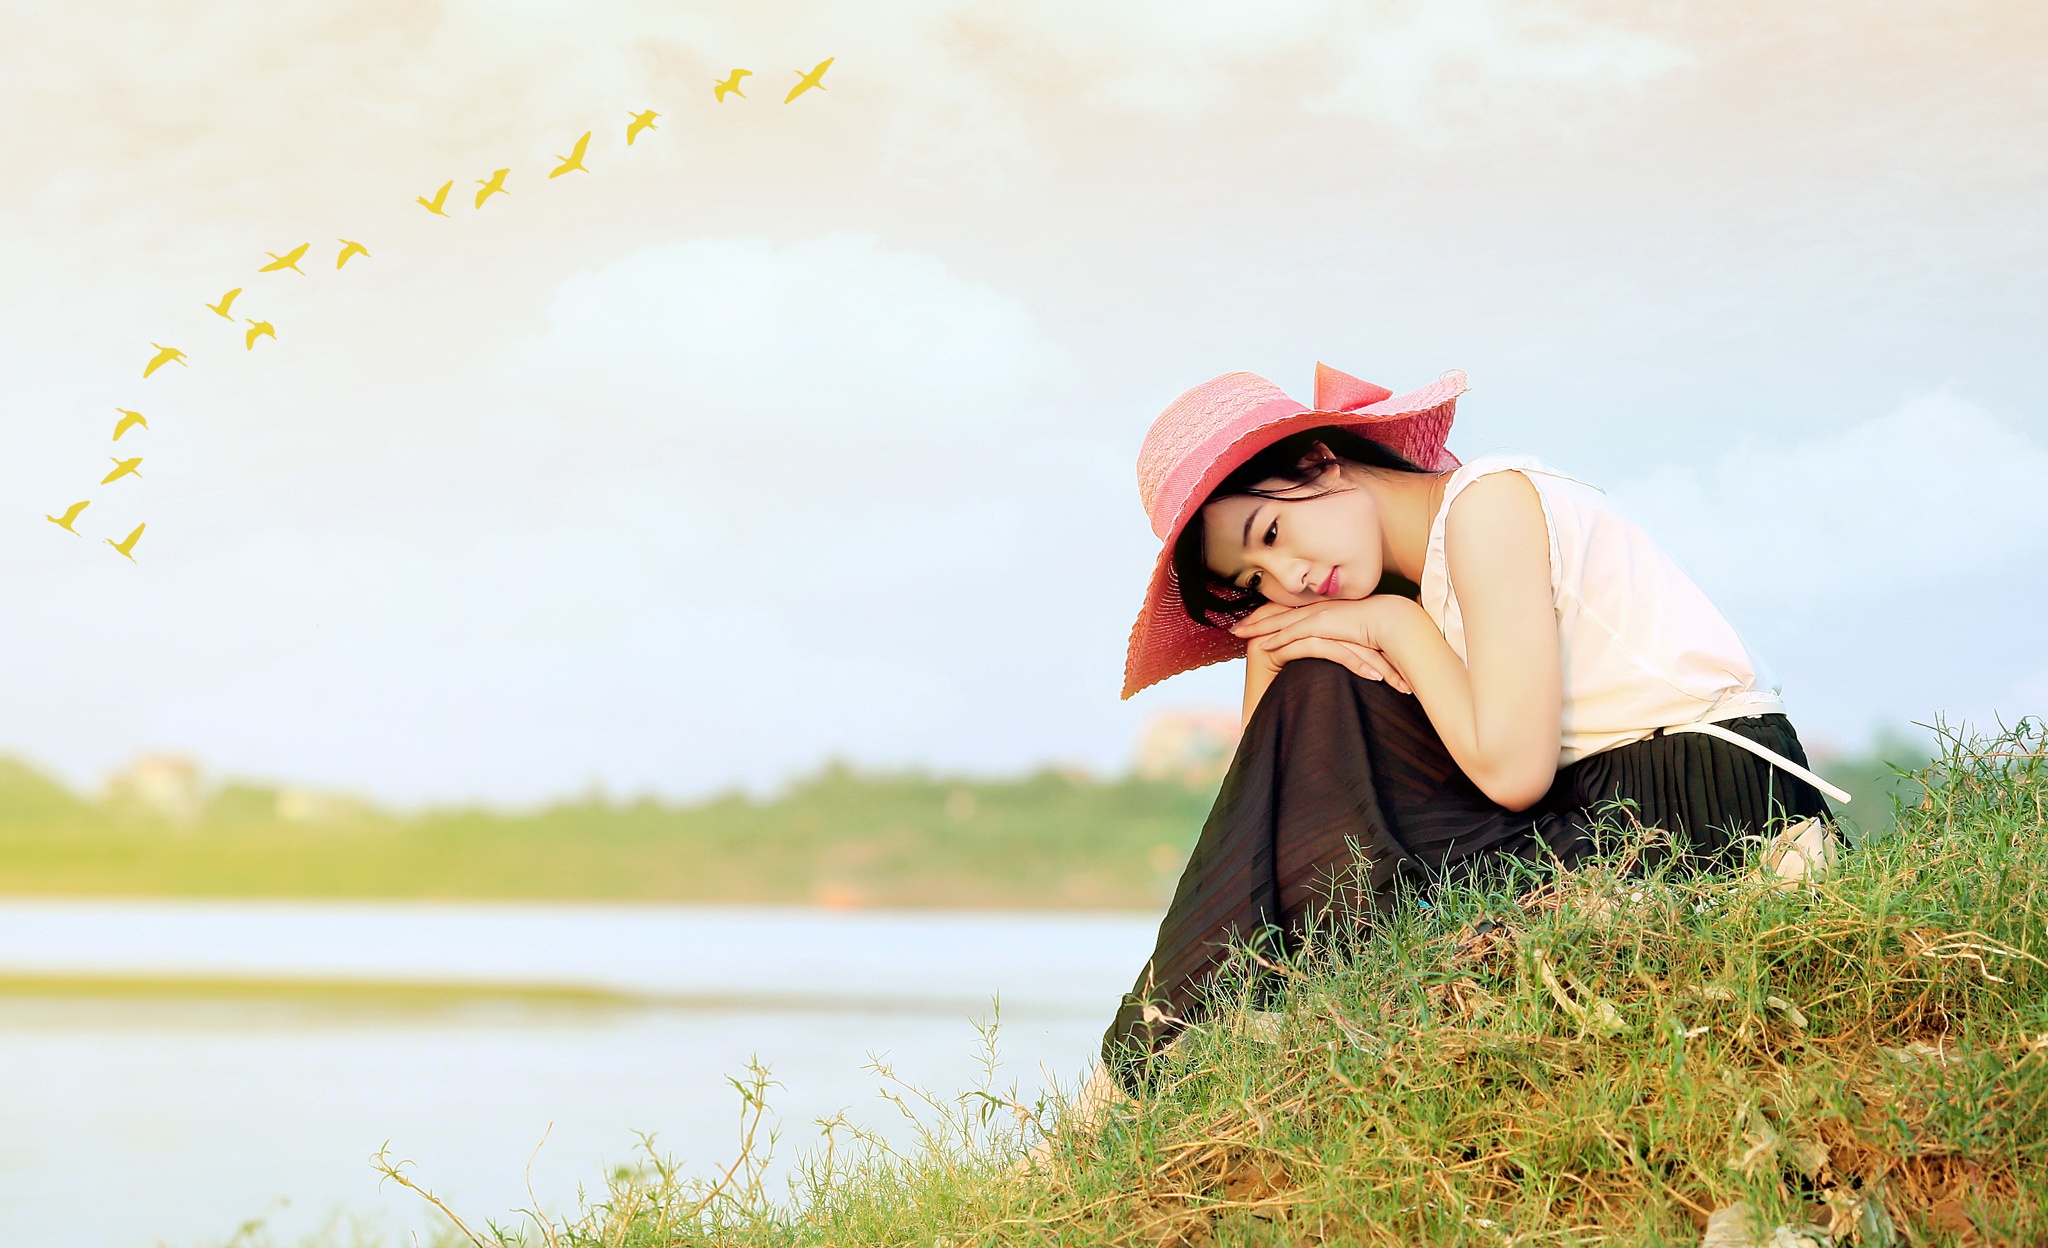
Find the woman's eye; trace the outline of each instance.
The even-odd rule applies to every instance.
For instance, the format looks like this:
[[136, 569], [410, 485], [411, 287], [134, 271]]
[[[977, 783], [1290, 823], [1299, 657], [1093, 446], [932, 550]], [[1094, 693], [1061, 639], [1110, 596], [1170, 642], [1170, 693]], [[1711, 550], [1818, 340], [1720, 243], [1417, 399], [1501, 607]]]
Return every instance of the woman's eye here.
[[1263, 540], [1264, 545], [1270, 547], [1274, 545], [1277, 540], [1277, 533], [1278, 527], [1276, 519], [1269, 526], [1265, 533]]
[[1254, 592], [1258, 591], [1262, 580], [1263, 572], [1254, 572], [1248, 580], [1245, 587], [1246, 589]]

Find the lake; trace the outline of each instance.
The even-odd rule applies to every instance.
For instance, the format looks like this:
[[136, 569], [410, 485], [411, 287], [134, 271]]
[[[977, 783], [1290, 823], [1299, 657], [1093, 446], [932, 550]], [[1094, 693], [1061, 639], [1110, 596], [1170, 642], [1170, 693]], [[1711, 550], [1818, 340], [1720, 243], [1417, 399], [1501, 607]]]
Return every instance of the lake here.
[[614, 1164], [631, 1161], [638, 1131], [700, 1174], [732, 1158], [740, 1101], [727, 1082], [755, 1056], [772, 1068], [783, 1160], [818, 1137], [812, 1121], [839, 1110], [900, 1140], [911, 1133], [864, 1066], [877, 1054], [913, 1083], [952, 1094], [976, 1084], [979, 1022], [1000, 996], [1002, 1080], [1032, 1090], [1085, 1073], [1111, 1011], [1150, 949], [1156, 919], [1140, 916], [836, 912], [775, 908], [470, 904], [0, 901], [0, 1188], [0, 1245], [118, 1248], [219, 1243], [253, 1217], [286, 1243], [338, 1218], [357, 1218], [395, 1244], [437, 1224], [415, 1196], [380, 1187], [367, 1158], [384, 1143], [473, 1225], [529, 1204], [526, 1170], [542, 1208], [563, 1213]]

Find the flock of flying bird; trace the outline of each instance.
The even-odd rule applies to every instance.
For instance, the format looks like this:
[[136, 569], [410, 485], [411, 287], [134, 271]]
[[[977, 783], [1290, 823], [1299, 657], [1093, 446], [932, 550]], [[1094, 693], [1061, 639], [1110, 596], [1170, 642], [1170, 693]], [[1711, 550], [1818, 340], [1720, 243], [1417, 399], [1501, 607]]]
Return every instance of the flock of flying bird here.
[[[585, 132], [549, 173], [550, 179], [574, 172], [589, 172], [583, 163], [593, 132]], [[270, 262], [257, 268], [259, 274], [289, 270], [304, 275], [298, 263], [307, 256], [312, 244], [303, 243], [282, 254], [269, 252]], [[822, 78], [835, 58], [828, 58], [807, 71], [796, 71], [799, 80], [785, 96], [785, 105], [812, 89], [823, 90]], [[143, 368], [145, 380], [169, 363], [189, 368], [186, 351], [152, 342], [155, 351]], [[474, 208], [480, 210], [493, 195], [510, 194], [504, 184], [511, 171], [509, 167], [496, 169], [489, 178], [477, 180]], [[624, 137], [630, 147], [644, 131], [659, 128], [654, 124], [661, 115], [652, 109], [630, 113]], [[118, 407], [111, 440], [118, 443], [132, 428], [150, 429], [142, 412]], [[102, 487], [129, 476], [140, 477], [141, 457], [108, 456], [114, 467], [101, 481]], [[248, 327], [243, 333], [245, 350], [253, 350], [259, 337], [277, 338], [275, 328], [267, 319], [241, 318]], [[746, 98], [739, 84], [753, 71], [736, 69], [712, 88], [720, 104], [730, 95]], [[78, 536], [74, 523], [92, 502], [89, 498], [72, 504], [60, 515], [45, 515], [44, 519]], [[418, 196], [416, 202], [432, 214], [447, 217], [446, 204], [455, 181], [450, 180], [431, 196]], [[236, 286], [215, 302], [202, 305], [231, 324], [237, 320], [232, 307], [245, 288]], [[354, 257], [370, 258], [371, 254], [362, 243], [341, 237], [334, 268], [343, 269]], [[103, 542], [134, 563], [133, 551], [147, 524], [139, 524], [119, 542], [107, 537]]]

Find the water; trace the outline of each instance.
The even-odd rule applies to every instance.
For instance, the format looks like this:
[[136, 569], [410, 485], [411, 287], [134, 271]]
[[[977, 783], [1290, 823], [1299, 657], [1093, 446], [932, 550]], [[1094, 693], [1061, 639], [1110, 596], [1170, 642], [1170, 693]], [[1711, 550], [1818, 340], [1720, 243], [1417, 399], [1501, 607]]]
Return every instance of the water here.
[[975, 1021], [1001, 996], [1003, 1077], [1031, 1089], [1084, 1071], [1113, 1005], [1150, 949], [1154, 920], [1132, 916], [835, 913], [765, 908], [392, 904], [0, 902], [0, 974], [339, 981], [471, 986], [463, 992], [212, 995], [0, 995], [0, 1245], [122, 1248], [219, 1242], [253, 1216], [287, 1240], [340, 1215], [362, 1217], [396, 1244], [435, 1223], [415, 1196], [379, 1187], [366, 1159], [384, 1142], [460, 1213], [479, 1221], [533, 1203], [559, 1213], [632, 1152], [636, 1131], [656, 1132], [660, 1148], [700, 1173], [731, 1159], [741, 1104], [726, 1081], [756, 1055], [773, 1068], [782, 1157], [817, 1137], [811, 1120], [840, 1110], [904, 1139], [908, 1130], [863, 1067], [874, 1053], [923, 1086], [956, 1093], [977, 1080]]

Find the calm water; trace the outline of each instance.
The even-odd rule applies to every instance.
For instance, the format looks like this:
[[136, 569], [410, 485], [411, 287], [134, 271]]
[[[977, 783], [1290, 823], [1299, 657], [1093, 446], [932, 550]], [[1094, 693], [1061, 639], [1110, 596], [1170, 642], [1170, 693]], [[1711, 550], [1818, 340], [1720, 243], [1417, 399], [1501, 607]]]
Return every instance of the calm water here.
[[413, 1197], [379, 1188], [366, 1158], [385, 1141], [466, 1218], [499, 1217], [528, 1202], [522, 1172], [546, 1132], [531, 1178], [542, 1207], [561, 1211], [633, 1149], [635, 1131], [656, 1132], [661, 1149], [700, 1171], [731, 1158], [740, 1104], [725, 1080], [756, 1054], [773, 1068], [785, 1157], [817, 1136], [811, 1120], [838, 1110], [901, 1137], [907, 1132], [863, 1065], [881, 1053], [908, 1079], [951, 1092], [974, 1084], [975, 1028], [1000, 993], [1004, 1076], [1030, 1088], [1084, 1071], [1113, 1004], [1149, 950], [1155, 920], [1141, 917], [861, 914], [750, 908], [365, 904], [0, 902], [0, 973], [244, 977], [571, 987], [622, 994], [610, 1005], [478, 997], [405, 1003], [348, 998], [0, 997], [0, 1244], [89, 1248], [216, 1243], [254, 1216], [288, 1240], [340, 1214], [361, 1217], [396, 1243], [433, 1224]]

